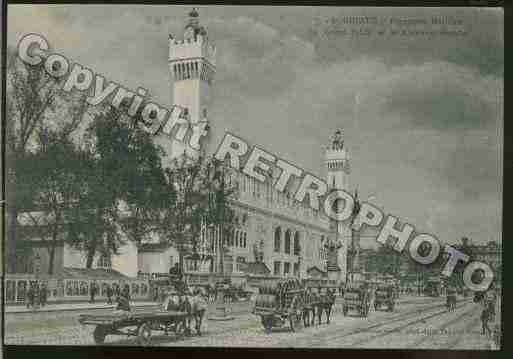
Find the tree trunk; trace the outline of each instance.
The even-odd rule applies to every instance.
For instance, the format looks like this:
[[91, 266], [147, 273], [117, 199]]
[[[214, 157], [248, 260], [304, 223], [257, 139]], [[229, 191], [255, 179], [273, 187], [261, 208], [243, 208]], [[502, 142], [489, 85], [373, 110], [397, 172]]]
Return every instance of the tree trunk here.
[[17, 269], [17, 244], [16, 240], [17, 220], [18, 211], [16, 207], [9, 207], [9, 225], [8, 244], [7, 248], [8, 256], [7, 271], [10, 273], [15, 273]]
[[88, 250], [87, 253], [86, 267], [87, 269], [91, 269], [92, 268], [93, 260], [94, 260], [95, 248], [92, 248]]
[[184, 256], [182, 248], [180, 251], [179, 249], [179, 266], [182, 273], [182, 275], [185, 271], [184, 270]]
[[102, 209], [97, 209], [97, 213], [96, 216], [97, 216], [95, 225], [96, 225], [95, 233], [95, 237], [91, 239], [90, 240], [90, 244], [87, 250], [86, 263], [86, 267], [87, 269], [91, 269], [93, 264], [94, 258], [96, 252], [97, 242], [98, 238], [103, 238], [103, 233], [98, 229], [101, 228], [102, 223], [101, 219], [103, 214]]
[[48, 273], [49, 275], [53, 275], [54, 273], [54, 262], [56, 247], [57, 242], [56, 241], [57, 233], [54, 232], [53, 237], [48, 250], [49, 252], [49, 258]]

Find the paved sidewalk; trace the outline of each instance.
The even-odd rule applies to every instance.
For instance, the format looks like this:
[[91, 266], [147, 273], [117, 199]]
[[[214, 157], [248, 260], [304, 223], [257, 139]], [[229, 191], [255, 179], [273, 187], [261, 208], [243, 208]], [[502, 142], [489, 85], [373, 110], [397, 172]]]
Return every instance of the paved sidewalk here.
[[[88, 310], [91, 309], [107, 309], [114, 308], [116, 304], [96, 303], [86, 303], [82, 302], [80, 303], [71, 303], [53, 304], [49, 304], [41, 308], [35, 309], [20, 305], [13, 305], [5, 306], [5, 314], [16, 313], [46, 312], [61, 311]], [[136, 301], [130, 303], [132, 307], [150, 307], [160, 305], [156, 302], [150, 302]]]

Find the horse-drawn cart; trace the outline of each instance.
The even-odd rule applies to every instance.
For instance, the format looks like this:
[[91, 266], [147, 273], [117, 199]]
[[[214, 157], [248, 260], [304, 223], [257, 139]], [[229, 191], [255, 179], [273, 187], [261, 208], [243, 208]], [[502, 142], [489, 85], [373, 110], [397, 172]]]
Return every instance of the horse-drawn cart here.
[[117, 313], [98, 315], [82, 314], [79, 318], [79, 323], [86, 325], [95, 325], [93, 336], [96, 344], [103, 344], [107, 335], [120, 335], [133, 336], [137, 337], [140, 344], [145, 345], [149, 344], [151, 339], [152, 330], [162, 331], [167, 335], [172, 332], [177, 337], [182, 337], [185, 332], [188, 313], [176, 311], [165, 311], [156, 310], [152, 311]]
[[255, 301], [255, 306], [253, 313], [261, 317], [261, 322], [266, 332], [271, 332], [273, 327], [289, 327], [291, 331], [297, 331], [303, 325], [302, 320], [302, 314], [304, 310], [306, 290], [298, 280], [292, 280], [279, 281], [276, 285], [265, 286], [261, 287]]
[[374, 304], [374, 308], [377, 312], [377, 310], [383, 307], [387, 308], [387, 310], [392, 312], [395, 307], [396, 293], [395, 289], [393, 285], [388, 284], [386, 285], [379, 285], [375, 292]]
[[355, 310], [363, 317], [367, 317], [369, 312], [370, 306], [370, 293], [368, 285], [365, 283], [354, 283], [346, 287], [344, 295], [343, 313], [345, 317], [350, 310]]

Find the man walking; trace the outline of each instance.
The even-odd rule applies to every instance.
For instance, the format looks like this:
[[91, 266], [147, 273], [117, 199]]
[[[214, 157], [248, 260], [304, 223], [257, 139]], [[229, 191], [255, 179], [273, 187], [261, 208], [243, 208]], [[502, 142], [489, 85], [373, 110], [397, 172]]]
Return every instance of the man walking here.
[[40, 305], [40, 287], [38, 282], [36, 282], [34, 287], [33, 302], [33, 307], [36, 309], [38, 309]]
[[90, 288], [90, 303], [94, 303], [95, 299], [95, 296], [97, 292], [97, 287], [95, 282], [92, 282]]
[[30, 308], [30, 306], [34, 307], [34, 285], [35, 284], [31, 283], [29, 284], [29, 288], [27, 292], [27, 308]]
[[106, 292], [107, 298], [107, 304], [112, 304], [112, 300], [113, 292], [112, 286], [109, 284], [107, 284]]
[[40, 303], [41, 307], [44, 307], [46, 305], [47, 297], [47, 289], [45, 283], [42, 283], [39, 291], [39, 295]]
[[481, 334], [490, 337], [491, 333], [491, 331], [488, 325], [490, 318], [490, 311], [489, 306], [485, 305], [482, 312], [481, 316], [482, 326], [482, 330]]

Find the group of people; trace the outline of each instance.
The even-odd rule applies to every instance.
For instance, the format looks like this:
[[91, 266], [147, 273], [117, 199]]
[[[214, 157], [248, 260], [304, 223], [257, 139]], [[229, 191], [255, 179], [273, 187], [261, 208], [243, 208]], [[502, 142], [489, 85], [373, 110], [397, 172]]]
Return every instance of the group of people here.
[[26, 304], [27, 308], [35, 308], [40, 306], [43, 307], [46, 305], [48, 293], [47, 287], [45, 283], [36, 281], [37, 282], [31, 282], [27, 291]]
[[[107, 298], [107, 304], [113, 304], [113, 298], [117, 303], [119, 297], [123, 297], [130, 300], [130, 288], [128, 284], [123, 285], [125, 286], [121, 290], [121, 285], [115, 284], [112, 285], [108, 284], [104, 284], [104, 288], [105, 294]], [[100, 287], [96, 281], [91, 283], [89, 291], [90, 298], [89, 303], [95, 303], [95, 298], [100, 291]]]

